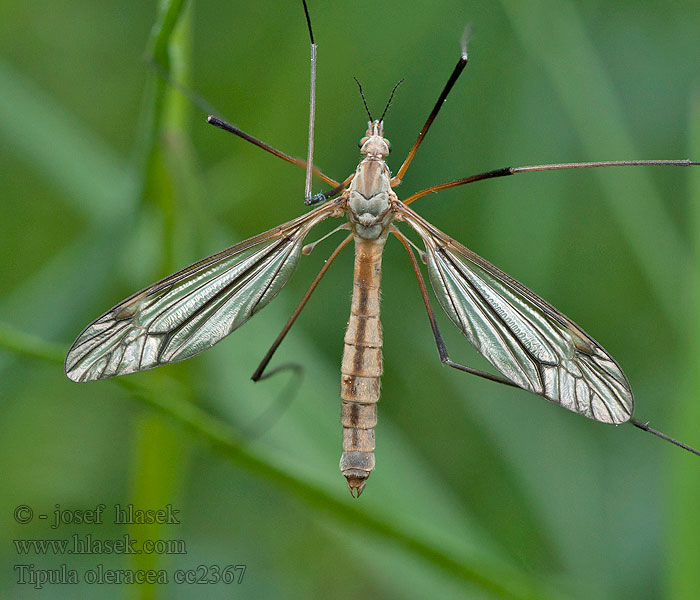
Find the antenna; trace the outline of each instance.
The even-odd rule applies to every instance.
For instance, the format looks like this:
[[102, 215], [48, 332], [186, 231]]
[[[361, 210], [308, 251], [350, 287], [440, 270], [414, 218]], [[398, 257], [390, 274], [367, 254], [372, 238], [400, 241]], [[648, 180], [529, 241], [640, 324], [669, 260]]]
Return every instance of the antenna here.
[[357, 78], [353, 77], [359, 88], [360, 93], [363, 101], [364, 106], [368, 115], [370, 121], [374, 121], [371, 114], [366, 101], [362, 86], [361, 85]]
[[386, 105], [384, 110], [379, 120], [379, 121], [383, 123], [384, 117], [389, 107], [394, 96], [394, 94], [399, 86], [403, 83], [404, 79], [402, 77], [402, 79], [398, 81], [392, 90], [392, 91]]

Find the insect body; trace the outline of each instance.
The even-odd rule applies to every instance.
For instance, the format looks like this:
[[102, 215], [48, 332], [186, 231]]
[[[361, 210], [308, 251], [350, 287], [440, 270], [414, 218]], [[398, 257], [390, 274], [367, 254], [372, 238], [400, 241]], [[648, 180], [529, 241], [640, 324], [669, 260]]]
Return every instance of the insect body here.
[[66, 374], [75, 381], [95, 380], [126, 374], [189, 358], [208, 348], [239, 327], [276, 295], [296, 267], [306, 233], [316, 224], [330, 216], [347, 215], [356, 250], [353, 294], [341, 370], [343, 453], [340, 464], [351, 491], [359, 496], [374, 465], [376, 412], [382, 369], [382, 338], [379, 314], [382, 251], [390, 233], [404, 239], [392, 221], [404, 221], [414, 228], [424, 241], [430, 279], [439, 301], [449, 317], [482, 354], [515, 385], [595, 420], [618, 424], [630, 419], [634, 401], [628, 382], [616, 362], [585, 332], [532, 292], [425, 221], [398, 199], [391, 187], [392, 178], [384, 159], [390, 152], [381, 121], [371, 121], [361, 149], [365, 157], [339, 197], [301, 217], [194, 264], [137, 293], [103, 315], [81, 333], [66, 356]]
[[365, 157], [360, 163], [346, 193], [347, 217], [352, 228], [355, 244], [355, 267], [351, 310], [345, 342], [341, 371], [342, 422], [343, 428], [343, 452], [340, 462], [340, 467], [352, 492], [362, 493], [367, 478], [374, 467], [376, 408], [379, 397], [382, 357], [381, 353], [382, 335], [379, 315], [381, 266], [383, 249], [393, 220], [397, 198], [390, 185], [391, 175], [384, 159], [389, 153], [389, 144], [383, 137], [383, 122], [370, 122], [361, 149]]
[[[352, 238], [355, 244], [353, 295], [341, 367], [343, 452], [339, 465], [352, 494], [359, 497], [374, 466], [375, 432], [382, 369], [380, 309], [381, 254], [389, 235], [397, 237], [409, 254], [429, 316], [440, 358], [448, 366], [529, 391], [574, 412], [603, 423], [619, 424], [627, 421], [689, 450], [698, 452], [632, 419], [634, 403], [631, 387], [617, 362], [587, 333], [536, 294], [427, 222], [407, 205], [430, 192], [491, 178], [542, 170], [639, 165], [692, 166], [700, 163], [687, 160], [571, 163], [497, 169], [428, 188], [401, 202], [392, 189], [399, 184], [438, 111], [467, 62], [466, 48], [404, 163], [393, 178], [385, 161], [391, 145], [383, 136], [383, 118], [371, 120], [360, 145], [363, 158], [353, 175], [340, 184], [313, 169], [326, 181], [336, 186], [330, 193], [307, 198], [307, 203], [326, 202], [308, 213], [196, 263], [148, 287], [113, 307], [82, 331], [66, 355], [66, 376], [75, 381], [97, 380], [132, 373], [188, 358], [210, 347], [238, 328], [274, 298], [291, 276], [303, 250], [304, 240], [311, 229], [326, 218], [346, 215], [351, 232], [330, 257], [252, 378], [259, 380], [272, 355], [333, 259]], [[439, 303], [456, 326], [503, 377], [492, 375], [452, 361], [446, 352], [413, 249], [394, 223], [407, 223], [422, 239], [429, 278]], [[212, 116], [208, 122], [229, 131], [290, 162], [307, 166]], [[312, 72], [316, 46], [312, 44]]]

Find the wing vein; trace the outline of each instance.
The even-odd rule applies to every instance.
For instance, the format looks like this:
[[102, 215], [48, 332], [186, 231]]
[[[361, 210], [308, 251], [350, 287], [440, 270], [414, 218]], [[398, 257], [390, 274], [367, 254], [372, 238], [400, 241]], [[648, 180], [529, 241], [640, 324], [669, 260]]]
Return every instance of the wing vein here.
[[433, 288], [440, 304], [457, 327], [489, 362], [512, 382], [570, 410], [596, 420], [618, 424], [629, 419], [633, 411], [634, 399], [627, 379], [617, 363], [600, 345], [573, 322], [519, 282], [440, 231], [402, 203], [397, 202], [395, 208], [399, 219], [407, 222], [423, 239], [428, 257], [427, 266]]

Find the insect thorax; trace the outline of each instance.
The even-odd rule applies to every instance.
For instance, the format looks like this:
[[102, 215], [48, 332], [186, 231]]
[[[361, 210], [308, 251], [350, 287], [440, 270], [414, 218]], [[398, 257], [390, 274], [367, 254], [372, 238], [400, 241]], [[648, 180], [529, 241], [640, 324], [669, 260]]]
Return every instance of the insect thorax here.
[[347, 214], [354, 231], [361, 237], [369, 240], [378, 238], [384, 230], [393, 219], [390, 196], [391, 190], [390, 181], [391, 175], [384, 160], [368, 157], [359, 163], [355, 176], [350, 184], [347, 207]]

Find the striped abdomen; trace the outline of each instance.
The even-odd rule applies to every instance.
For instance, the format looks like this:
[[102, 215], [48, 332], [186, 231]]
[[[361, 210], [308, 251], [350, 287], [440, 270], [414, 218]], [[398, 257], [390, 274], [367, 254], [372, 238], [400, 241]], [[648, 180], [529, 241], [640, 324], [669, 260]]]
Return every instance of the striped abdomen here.
[[386, 239], [385, 234], [374, 240], [367, 240], [355, 235], [355, 257], [354, 278], [351, 311], [346, 334], [341, 371], [341, 394], [342, 402], [341, 421], [343, 428], [343, 452], [340, 462], [340, 468], [348, 483], [351, 493], [359, 497], [374, 466], [376, 408], [380, 393], [380, 377], [382, 373], [382, 337], [380, 319], [380, 287], [382, 250]]

